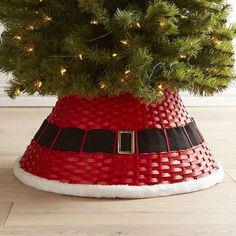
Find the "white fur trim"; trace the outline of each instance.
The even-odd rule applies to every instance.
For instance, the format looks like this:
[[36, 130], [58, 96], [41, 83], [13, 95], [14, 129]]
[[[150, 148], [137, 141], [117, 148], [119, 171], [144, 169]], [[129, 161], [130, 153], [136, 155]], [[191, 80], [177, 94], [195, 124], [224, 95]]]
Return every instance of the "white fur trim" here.
[[165, 196], [192, 192], [202, 190], [210, 187], [222, 181], [224, 177], [224, 172], [223, 168], [219, 163], [219, 169], [214, 173], [210, 175], [196, 180], [192, 180], [184, 182], [172, 184], [164, 184], [148, 186], [139, 186], [117, 185], [101, 185], [79, 184], [72, 184], [62, 183], [58, 181], [52, 180], [48, 180], [31, 174], [23, 170], [20, 166], [19, 159], [15, 162], [14, 170], [14, 174], [21, 182], [34, 188], [46, 191], [51, 192], [67, 195], [77, 196], [84, 197], [107, 198], [147, 198]]

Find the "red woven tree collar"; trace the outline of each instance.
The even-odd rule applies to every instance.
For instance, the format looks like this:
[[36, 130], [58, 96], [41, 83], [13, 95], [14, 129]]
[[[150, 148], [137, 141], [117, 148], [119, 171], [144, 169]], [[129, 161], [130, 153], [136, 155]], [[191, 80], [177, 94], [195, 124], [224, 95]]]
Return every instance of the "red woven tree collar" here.
[[[45, 147], [39, 144], [34, 138], [21, 159], [20, 165], [23, 170], [33, 175], [49, 180], [56, 180], [63, 183], [103, 185], [129, 185], [134, 186], [164, 184], [170, 184], [199, 179], [208, 176], [217, 171], [219, 167], [205, 143], [190, 147], [186, 149], [173, 150], [169, 149], [171, 145], [170, 141], [166, 151], [153, 153], [139, 153], [138, 148], [134, 154], [119, 154], [114, 150], [112, 154], [92, 152], [91, 153], [54, 150], [52, 145]], [[166, 141], [168, 138], [168, 130], [186, 126], [192, 122], [192, 118], [188, 114], [178, 94], [166, 91], [164, 100], [161, 104], [155, 103], [148, 105], [144, 104], [138, 99], [129, 94], [124, 94], [117, 97], [101, 97], [93, 99], [89, 99], [77, 96], [70, 96], [59, 99], [51, 114], [48, 118], [48, 122], [62, 129], [70, 127], [85, 130], [93, 130], [100, 129], [117, 131], [120, 130], [129, 130], [140, 131], [150, 129], [159, 129], [163, 130]], [[138, 146], [138, 138], [136, 137], [135, 142], [137, 148]], [[59, 135], [59, 133], [54, 140], [54, 145]]]

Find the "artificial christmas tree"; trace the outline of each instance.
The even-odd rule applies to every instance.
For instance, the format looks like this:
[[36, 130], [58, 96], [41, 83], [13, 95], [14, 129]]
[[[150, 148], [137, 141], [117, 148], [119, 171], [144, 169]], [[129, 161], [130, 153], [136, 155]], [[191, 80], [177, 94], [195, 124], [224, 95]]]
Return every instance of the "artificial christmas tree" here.
[[45, 120], [21, 159], [17, 161], [14, 171], [17, 178], [26, 184], [43, 190], [66, 194], [82, 196], [139, 198], [146, 197], [163, 196], [200, 190], [214, 185], [223, 179], [224, 173], [220, 164], [215, 161], [192, 117], [189, 116], [178, 94], [179, 90], [187, 90], [195, 94], [209, 95], [227, 88], [232, 80], [233, 56], [232, 39], [235, 33], [235, 26], [227, 26], [226, 21], [229, 7], [221, 0], [208, 1], [204, 0], [180, 1], [155, 0], [151, 1], [109, 0], [74, 0], [69, 3], [65, 1], [23, 0], [1, 0], [0, 11], [0, 19], [5, 26], [0, 47], [0, 67], [3, 72], [12, 73], [13, 78], [7, 91], [10, 97], [14, 97], [22, 93], [58, 96], [58, 101], [51, 114]]

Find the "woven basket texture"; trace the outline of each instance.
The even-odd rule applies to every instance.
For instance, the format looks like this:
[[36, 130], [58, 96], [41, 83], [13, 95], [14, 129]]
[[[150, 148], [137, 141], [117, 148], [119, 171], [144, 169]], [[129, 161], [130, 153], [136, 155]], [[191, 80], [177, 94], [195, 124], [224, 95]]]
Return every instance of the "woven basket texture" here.
[[[201, 178], [209, 175], [215, 172], [219, 168], [210, 151], [205, 142], [186, 150], [181, 150], [156, 153], [138, 153], [137, 137], [136, 140], [136, 154], [117, 154], [114, 147], [114, 154], [59, 151], [41, 146], [33, 139], [24, 154], [20, 162], [21, 168], [30, 173], [36, 176], [51, 180], [57, 180], [64, 183], [83, 184], [118, 185], [122, 184], [140, 186], [144, 185], [169, 184], [187, 181]], [[187, 124], [193, 120], [186, 110], [178, 93], [174, 92], [165, 91], [165, 98], [162, 103], [154, 103], [147, 105], [141, 102], [141, 100], [127, 93], [116, 97], [101, 97], [90, 99], [78, 96], [69, 96], [60, 98], [48, 118], [48, 122], [56, 125], [61, 128], [73, 127], [86, 130], [95, 129], [107, 129], [115, 131], [122, 130], [132, 130], [136, 131], [145, 129], [154, 128], [163, 129], [166, 134], [166, 129], [179, 127]], [[116, 135], [115, 147], [117, 144], [117, 137]]]

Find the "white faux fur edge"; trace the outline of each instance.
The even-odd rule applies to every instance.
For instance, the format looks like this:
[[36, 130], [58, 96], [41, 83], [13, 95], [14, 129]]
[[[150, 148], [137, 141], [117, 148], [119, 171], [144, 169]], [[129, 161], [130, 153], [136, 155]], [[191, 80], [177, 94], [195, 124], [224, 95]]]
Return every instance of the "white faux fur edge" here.
[[220, 168], [214, 173], [208, 176], [195, 180], [184, 182], [172, 184], [164, 184], [148, 186], [139, 186], [117, 185], [98, 185], [76, 184], [61, 183], [61, 182], [53, 180], [49, 180], [39, 177], [33, 175], [25, 171], [21, 168], [19, 163], [20, 159], [17, 159], [14, 168], [14, 173], [16, 177], [23, 183], [34, 188], [46, 191], [51, 192], [67, 195], [84, 197], [107, 198], [147, 198], [165, 196], [178, 194], [192, 192], [202, 190], [210, 187], [222, 181], [224, 177], [224, 171], [222, 166], [218, 163]]

